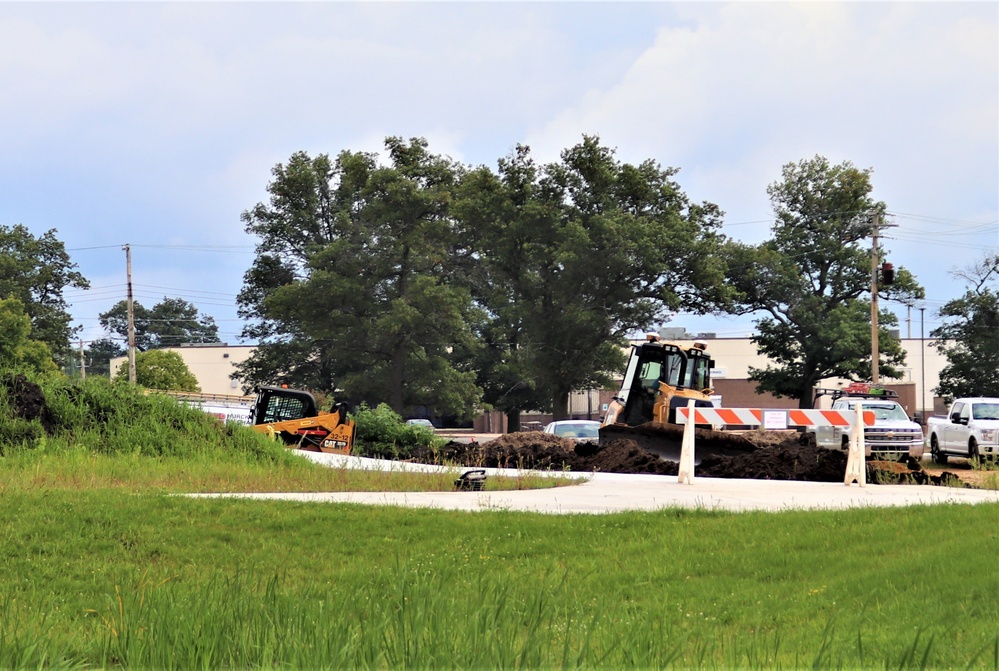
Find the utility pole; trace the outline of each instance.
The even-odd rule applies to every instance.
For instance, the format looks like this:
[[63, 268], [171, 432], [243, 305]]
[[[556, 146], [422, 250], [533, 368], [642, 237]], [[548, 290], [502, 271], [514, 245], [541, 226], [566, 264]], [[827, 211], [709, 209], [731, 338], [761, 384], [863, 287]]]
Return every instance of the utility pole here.
[[127, 310], [128, 332], [128, 375], [129, 383], [134, 385], [136, 381], [135, 348], [135, 337], [134, 320], [133, 297], [132, 278], [130, 244], [126, 244], [123, 248], [126, 253], [127, 277]]
[[871, 261], [871, 339], [872, 352], [871, 365], [871, 382], [875, 385], [880, 383], [879, 377], [878, 306], [878, 239], [880, 220], [880, 216], [876, 211], [874, 215], [873, 238]]
[[85, 380], [86, 378], [85, 357], [84, 342], [82, 339], [79, 341], [80, 351], [80, 364], [81, 380]]

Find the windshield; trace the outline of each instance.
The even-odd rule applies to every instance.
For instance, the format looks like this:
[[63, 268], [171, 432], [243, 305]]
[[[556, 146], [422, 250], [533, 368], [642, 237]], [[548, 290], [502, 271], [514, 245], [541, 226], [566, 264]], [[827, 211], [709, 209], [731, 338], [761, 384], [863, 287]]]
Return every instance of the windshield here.
[[563, 423], [557, 424], [554, 428], [555, 435], [565, 438], [599, 438], [599, 422], [589, 422], [571, 423]]
[[691, 356], [689, 360], [687, 387], [693, 389], [700, 390], [705, 389], [710, 387], [710, 374], [711, 362], [710, 358], [702, 356]]
[[999, 403], [977, 403], [973, 405], [973, 412], [972, 410], [973, 419], [986, 420], [999, 420]]
[[864, 410], [874, 411], [876, 420], [898, 420], [907, 421], [908, 417], [903, 408], [899, 404], [873, 403], [863, 403]]

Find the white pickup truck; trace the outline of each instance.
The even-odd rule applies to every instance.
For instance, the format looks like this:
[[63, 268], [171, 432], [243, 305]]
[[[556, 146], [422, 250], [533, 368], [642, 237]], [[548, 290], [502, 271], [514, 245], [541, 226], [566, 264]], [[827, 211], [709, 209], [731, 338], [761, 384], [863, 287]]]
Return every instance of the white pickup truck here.
[[999, 455], [999, 398], [962, 398], [954, 401], [947, 417], [928, 417], [927, 434], [932, 457], [937, 463], [945, 464], [950, 455], [968, 458], [981, 458], [996, 459]]
[[[918, 460], [922, 458], [925, 450], [923, 433], [919, 424], [911, 420], [899, 402], [896, 392], [865, 383], [856, 383], [842, 389], [816, 389], [816, 400], [822, 396], [833, 396], [832, 410], [853, 411], [859, 402], [863, 411], [873, 413], [875, 417], [874, 425], [864, 427], [865, 454], [873, 459], [898, 460], [908, 457]], [[815, 434], [816, 446], [847, 451], [849, 444], [850, 427], [822, 426], [811, 429]]]

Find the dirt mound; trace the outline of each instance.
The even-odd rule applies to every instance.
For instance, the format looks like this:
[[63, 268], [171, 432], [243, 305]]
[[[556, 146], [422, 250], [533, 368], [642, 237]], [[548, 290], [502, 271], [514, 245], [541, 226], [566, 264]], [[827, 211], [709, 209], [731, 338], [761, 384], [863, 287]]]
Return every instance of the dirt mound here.
[[[467, 444], [452, 442], [437, 452], [411, 455], [413, 461], [455, 464], [465, 466], [665, 475], [677, 475], [678, 463], [660, 459], [657, 455], [643, 450], [633, 441], [625, 439], [614, 440], [602, 447], [592, 443], [580, 443], [537, 432], [522, 432], [504, 435], [490, 442]], [[695, 468], [695, 475], [707, 477], [828, 482], [843, 482], [846, 470], [846, 455], [842, 452], [815, 447], [814, 441], [803, 440], [796, 432], [752, 432], [745, 435], [758, 449], [736, 456], [708, 456]], [[960, 480], [950, 472], [930, 477], [917, 462], [900, 463], [869, 461], [867, 465], [867, 480], [871, 483], [943, 484], [960, 487]]]
[[0, 382], [4, 387], [8, 404], [13, 416], [29, 421], [36, 420], [40, 422], [47, 433], [53, 433], [53, 421], [43, 393], [39, 385], [29, 380], [22, 374], [12, 374], [4, 377]]

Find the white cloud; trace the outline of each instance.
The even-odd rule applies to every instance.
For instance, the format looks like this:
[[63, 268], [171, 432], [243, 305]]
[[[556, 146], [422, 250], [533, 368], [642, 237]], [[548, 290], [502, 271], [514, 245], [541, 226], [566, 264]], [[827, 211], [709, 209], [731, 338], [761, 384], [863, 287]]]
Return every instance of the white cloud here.
[[[836, 162], [848, 160], [863, 168], [872, 167], [875, 194], [893, 209], [975, 221], [996, 221], [996, 184], [999, 179], [999, 50], [995, 4], [916, 3], [745, 3], [684, 5], [683, 23], [661, 26], [655, 41], [613, 85], [578, 96], [527, 139], [544, 160], [554, 159], [561, 148], [577, 142], [583, 133], [597, 134], [627, 162], [651, 158], [682, 169], [678, 180], [693, 198], [714, 201], [728, 211], [730, 222], [756, 221], [771, 214], [765, 186], [779, 178], [781, 165], [821, 154]], [[944, 281], [936, 248], [911, 249], [911, 266], [932, 291]], [[768, 224], [733, 226], [729, 234], [755, 242], [767, 235]], [[986, 232], [975, 238], [985, 245], [995, 245], [997, 236]]]
[[[490, 168], [519, 142], [529, 144], [540, 161], [554, 160], [585, 133], [597, 134], [627, 162], [652, 158], [681, 170], [678, 180], [692, 198], [719, 203], [732, 223], [762, 220], [770, 215], [765, 186], [779, 177], [781, 165], [819, 154], [874, 169], [875, 194], [894, 210], [963, 221], [995, 221], [999, 175], [999, 9], [995, 3], [365, 3], [0, 3], [0, 125], [18, 131], [0, 136], [0, 224], [25, 223], [38, 232], [55, 226], [68, 241], [89, 242], [245, 241], [238, 214], [265, 197], [271, 167], [297, 151], [335, 154], [343, 149], [383, 154], [386, 135], [427, 137], [431, 151]], [[905, 263], [935, 279], [955, 264], [932, 257], [934, 245], [899, 241], [899, 248], [913, 247]], [[163, 254], [163, 273], [186, 272], [212, 284], [202, 260]], [[753, 243], [767, 234], [766, 225], [733, 226], [729, 233]], [[228, 260], [215, 265], [238, 285], [240, 273]], [[987, 230], [974, 235], [979, 247], [997, 243]]]

